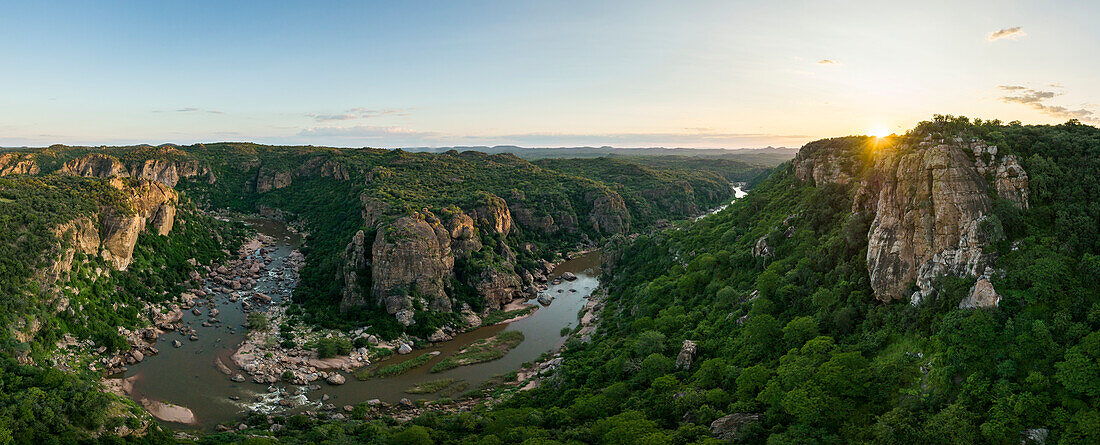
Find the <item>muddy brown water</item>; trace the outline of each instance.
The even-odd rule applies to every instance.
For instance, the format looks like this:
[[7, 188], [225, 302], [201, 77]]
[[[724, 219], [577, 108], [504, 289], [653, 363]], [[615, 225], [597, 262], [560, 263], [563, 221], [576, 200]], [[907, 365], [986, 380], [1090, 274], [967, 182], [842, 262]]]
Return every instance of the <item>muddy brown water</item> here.
[[[334, 386], [318, 380], [321, 390], [307, 391], [305, 387], [279, 383], [275, 393], [269, 392], [269, 385], [248, 382], [235, 383], [214, 364], [218, 359], [236, 372], [231, 356], [244, 337], [245, 317], [240, 302], [231, 302], [227, 294], [217, 294], [213, 299], [220, 312], [217, 317], [222, 322], [206, 328], [200, 324], [209, 319], [208, 307], [200, 306], [201, 316], [185, 310], [182, 321], [197, 330], [198, 340], [193, 342], [179, 332], [168, 332], [160, 337], [157, 346], [160, 353], [130, 367], [122, 376], [133, 380], [132, 397], [181, 405], [192, 410], [198, 423], [194, 425], [166, 424], [174, 429], [211, 429], [217, 424], [239, 419], [252, 410], [271, 413], [280, 413], [320, 408], [322, 396], [327, 395], [334, 406], [353, 405], [373, 399], [394, 403], [404, 397], [412, 400], [436, 398], [440, 395], [405, 393], [412, 386], [439, 379], [463, 380], [472, 390], [494, 376], [517, 370], [523, 363], [537, 360], [542, 354], [561, 348], [566, 338], [560, 335], [563, 328], [573, 329], [579, 323], [578, 316], [588, 297], [599, 284], [599, 253], [593, 252], [562, 263], [554, 269], [552, 276], [557, 277], [566, 272], [573, 272], [579, 279], [549, 286], [547, 292], [555, 298], [551, 305], [539, 308], [534, 314], [515, 322], [484, 327], [456, 336], [453, 340], [415, 351], [411, 354], [391, 357], [372, 364], [376, 366], [400, 362], [434, 350], [441, 353], [426, 364], [399, 376], [361, 381], [346, 373], [347, 384]], [[477, 340], [490, 337], [507, 330], [524, 332], [525, 340], [501, 359], [457, 368], [438, 373], [428, 372], [433, 365]], [[301, 237], [280, 223], [266, 220], [249, 220], [259, 232], [272, 236], [277, 241], [268, 270], [280, 270], [287, 255], [301, 244]], [[292, 290], [290, 280], [280, 281], [269, 275], [262, 275], [254, 289], [272, 296], [276, 303], [288, 298]], [[291, 398], [298, 404], [297, 408], [284, 408], [276, 404], [280, 398]], [[182, 348], [173, 347], [172, 340], [182, 341]]]

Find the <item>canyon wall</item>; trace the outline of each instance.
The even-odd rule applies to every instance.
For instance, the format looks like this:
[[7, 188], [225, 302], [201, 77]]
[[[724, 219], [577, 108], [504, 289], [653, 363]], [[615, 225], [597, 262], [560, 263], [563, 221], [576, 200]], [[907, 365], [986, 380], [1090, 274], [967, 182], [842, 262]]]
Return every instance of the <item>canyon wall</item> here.
[[216, 179], [211, 169], [197, 161], [176, 161], [160, 159], [149, 159], [141, 161], [124, 162], [113, 156], [96, 153], [82, 156], [64, 163], [58, 173], [78, 176], [108, 178], [114, 176], [136, 178], [159, 182], [174, 188], [181, 178], [199, 177], [209, 183], [214, 183]]

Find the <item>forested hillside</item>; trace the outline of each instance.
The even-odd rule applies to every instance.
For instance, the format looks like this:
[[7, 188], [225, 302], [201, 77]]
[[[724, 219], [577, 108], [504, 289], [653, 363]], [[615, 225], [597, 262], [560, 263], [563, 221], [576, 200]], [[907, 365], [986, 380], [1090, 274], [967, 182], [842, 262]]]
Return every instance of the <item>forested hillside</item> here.
[[[461, 413], [428, 412], [407, 423], [286, 417], [246, 419], [248, 429], [208, 436], [205, 443], [228, 443], [259, 435], [286, 443], [653, 443], [1096, 443], [1100, 438], [1100, 207], [1100, 129], [1073, 122], [1056, 126], [1031, 126], [940, 116], [897, 138], [844, 137], [809, 143], [797, 157], [757, 183], [750, 195], [720, 212], [697, 221], [678, 221], [668, 230], [638, 230], [710, 203], [699, 198], [738, 178], [696, 166], [661, 165], [669, 160], [524, 161], [508, 156], [456, 153], [442, 155], [372, 152], [330, 165], [311, 150], [267, 163], [217, 153], [221, 148], [190, 148], [200, 162], [178, 186], [207, 204], [246, 210], [278, 209], [304, 221], [309, 231], [316, 275], [301, 284], [316, 296], [303, 302], [304, 311], [338, 307], [348, 291], [341, 277], [358, 232], [378, 234], [378, 246], [411, 227], [441, 227], [452, 246], [470, 246], [471, 238], [449, 234], [468, 226], [482, 246], [455, 257], [456, 270], [468, 271], [471, 263], [496, 271], [511, 250], [516, 270], [563, 246], [605, 239], [603, 309], [594, 335], [576, 333], [567, 341], [561, 366], [495, 406]], [[576, 220], [554, 218], [551, 224], [523, 224], [522, 210], [568, 202]], [[622, 197], [620, 211], [599, 213], [592, 194]], [[667, 202], [645, 194], [654, 184], [681, 199]], [[628, 222], [635, 238], [599, 228]], [[264, 152], [264, 147], [233, 146], [233, 153]], [[228, 164], [200, 164], [223, 156]], [[339, 205], [351, 196], [357, 206]]]
[[[340, 437], [433, 443], [705, 443], [718, 439], [752, 443], [1096, 443], [1100, 438], [1100, 348], [1100, 246], [1095, 235], [1100, 224], [1100, 129], [1071, 122], [1060, 126], [1025, 126], [938, 116], [899, 139], [845, 138], [818, 146], [832, 155], [857, 154], [831, 181], [800, 180], [792, 163], [784, 167], [727, 210], [700, 221], [624, 243], [611, 252], [606, 273], [608, 293], [600, 331], [588, 342], [575, 338], [567, 343], [564, 366], [536, 389], [519, 393], [505, 404], [483, 412], [423, 416], [400, 428], [346, 422], [333, 436], [332, 425], [297, 424], [278, 435], [291, 443]], [[975, 168], [1017, 158], [1029, 181], [1026, 205], [1003, 198], [1012, 187], [998, 187], [998, 172], [970, 178], [985, 186], [991, 213], [982, 215], [980, 244], [993, 271], [987, 276], [941, 274], [932, 282], [933, 293], [913, 305], [909, 299], [877, 298], [869, 276], [869, 237], [888, 207], [865, 207], [867, 188], [892, 191], [881, 183], [891, 162], [924, 152], [941, 181], [951, 178], [943, 168]], [[938, 164], [933, 154], [960, 147], [981, 149], [965, 164]], [[975, 282], [990, 279], [998, 299], [962, 304], [984, 289]], [[931, 208], [943, 196], [931, 194], [934, 204], [915, 203], [913, 209]], [[910, 281], [908, 290], [920, 294], [921, 289]], [[989, 155], [993, 143], [1001, 154]]]
[[[485, 315], [532, 285], [528, 271], [541, 271], [562, 252], [595, 245], [612, 235], [648, 230], [661, 220], [686, 218], [733, 195], [727, 179], [709, 172], [667, 172], [674, 167], [640, 167], [651, 173], [624, 186], [608, 178], [592, 178], [537, 166], [510, 155], [450, 152], [442, 155], [380, 150], [344, 150], [309, 147], [272, 147], [249, 144], [217, 144], [186, 147], [64, 147], [10, 151], [0, 155], [0, 237], [6, 253], [0, 261], [4, 362], [1, 410], [13, 411], [0, 425], [0, 440], [8, 433], [23, 443], [51, 436], [77, 438], [102, 432], [144, 430], [150, 421], [141, 410], [113, 396], [98, 393], [96, 356], [128, 351], [155, 318], [179, 308], [171, 305], [194, 285], [198, 270], [234, 253], [247, 232], [240, 224], [217, 221], [207, 213], [213, 209], [287, 219], [306, 231], [306, 265], [289, 312], [312, 324], [348, 329], [373, 324], [375, 333], [389, 339], [405, 332], [424, 338], [444, 325], [460, 328], [459, 309]], [[419, 236], [418, 227], [445, 234], [440, 241], [453, 268], [440, 269], [440, 307], [398, 307], [411, 313], [403, 325], [386, 306], [397, 297], [417, 305], [425, 290], [405, 287], [418, 273], [383, 265], [374, 252]], [[660, 189], [677, 200], [654, 202], [632, 195], [628, 204], [617, 191]], [[398, 283], [381, 291], [405, 292], [376, 301], [377, 280]], [[25, 409], [33, 405], [49, 412], [37, 416], [53, 420], [43, 423]], [[414, 251], [412, 260], [424, 262], [431, 252]], [[739, 163], [746, 176], [760, 169]]]
[[[4, 160], [7, 170], [102, 177], [119, 176], [155, 180], [190, 194], [202, 207], [281, 217], [300, 225], [310, 234], [305, 247], [306, 262], [292, 312], [313, 323], [346, 328], [372, 324], [388, 338], [409, 330], [426, 337], [442, 326], [458, 325], [460, 308], [483, 316], [514, 297], [531, 294], [541, 273], [560, 252], [593, 246], [612, 235], [648, 230], [657, 223], [693, 216], [730, 198], [730, 178], [754, 178], [765, 169], [733, 161], [716, 162], [722, 170], [688, 168], [689, 158], [594, 159], [537, 165], [508, 154], [487, 155], [479, 152], [411, 153], [398, 150], [279, 147], [240, 143], [222, 143], [187, 146], [87, 147], [54, 147], [14, 152]], [[410, 257], [431, 258], [425, 271], [402, 271], [380, 265], [403, 259], [378, 255], [411, 249]], [[450, 234], [440, 238], [427, 233], [438, 231]], [[393, 236], [395, 226], [406, 234]]]

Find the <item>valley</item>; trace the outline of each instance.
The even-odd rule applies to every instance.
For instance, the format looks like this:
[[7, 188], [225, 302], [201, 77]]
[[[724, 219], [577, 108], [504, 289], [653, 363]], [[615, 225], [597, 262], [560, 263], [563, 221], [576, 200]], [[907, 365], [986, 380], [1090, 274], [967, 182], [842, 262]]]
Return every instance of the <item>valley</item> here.
[[[23, 300], [9, 300], [6, 375], [25, 374], [23, 398], [62, 378], [80, 406], [66, 405], [56, 423], [7, 423], [30, 437], [108, 435], [131, 441], [229, 443], [252, 438], [299, 444], [330, 440], [401, 442], [414, 436], [442, 443], [603, 442], [901, 442], [917, 436], [930, 443], [1010, 442], [1039, 436], [1071, 444], [1092, 441], [1097, 291], [1096, 178], [1100, 132], [1080, 123], [1038, 127], [937, 115], [900, 137], [851, 136], [810, 142], [793, 159], [770, 170], [729, 161], [700, 163], [691, 158], [523, 160], [505, 155], [408, 153], [231, 145], [211, 147], [54, 148], [4, 154], [0, 207], [22, 216], [9, 232], [41, 235], [4, 238], [9, 247], [48, 253], [28, 267], [9, 259], [5, 287]], [[52, 287], [32, 285], [42, 275]]]

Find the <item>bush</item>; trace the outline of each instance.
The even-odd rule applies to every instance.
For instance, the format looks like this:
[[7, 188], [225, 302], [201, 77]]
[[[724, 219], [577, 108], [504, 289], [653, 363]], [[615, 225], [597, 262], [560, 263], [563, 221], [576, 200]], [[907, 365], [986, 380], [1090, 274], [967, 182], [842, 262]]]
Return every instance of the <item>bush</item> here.
[[345, 338], [335, 337], [328, 337], [317, 340], [316, 348], [319, 358], [325, 359], [340, 355], [348, 355], [352, 349], [352, 343]]
[[247, 315], [246, 324], [250, 330], [259, 331], [267, 331], [270, 327], [268, 318], [266, 314], [261, 312], [252, 312]]

